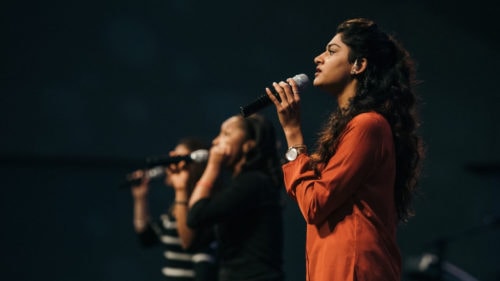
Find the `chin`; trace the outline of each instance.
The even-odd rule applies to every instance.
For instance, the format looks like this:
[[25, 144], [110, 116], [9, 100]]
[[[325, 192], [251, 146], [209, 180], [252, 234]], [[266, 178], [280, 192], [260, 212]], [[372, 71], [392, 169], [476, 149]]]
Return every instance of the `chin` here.
[[321, 84], [318, 78], [315, 78], [313, 81], [312, 85], [315, 87], [317, 87], [321, 85]]
[[312, 85], [315, 87], [322, 89], [323, 89], [327, 86], [319, 79], [314, 79]]

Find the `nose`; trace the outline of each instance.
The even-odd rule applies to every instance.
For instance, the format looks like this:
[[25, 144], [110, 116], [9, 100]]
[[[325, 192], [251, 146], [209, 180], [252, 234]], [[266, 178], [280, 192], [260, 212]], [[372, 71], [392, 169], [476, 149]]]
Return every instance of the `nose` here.
[[217, 145], [219, 137], [220, 136], [218, 136], [214, 138], [212, 142], [212, 145]]
[[322, 60], [322, 57], [324, 53], [320, 53], [322, 54], [317, 55], [313, 60], [315, 64], [319, 64]]

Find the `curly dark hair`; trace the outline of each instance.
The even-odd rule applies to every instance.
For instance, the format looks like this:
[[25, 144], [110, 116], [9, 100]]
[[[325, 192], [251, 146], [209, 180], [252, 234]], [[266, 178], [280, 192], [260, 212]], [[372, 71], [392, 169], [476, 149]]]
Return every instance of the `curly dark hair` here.
[[339, 108], [331, 114], [320, 132], [316, 145], [316, 151], [312, 155], [310, 163], [317, 173], [319, 173], [318, 165], [326, 163], [336, 151], [339, 141], [346, 126], [353, 118], [361, 113], [373, 111], [378, 113], [385, 117], [391, 127], [395, 145], [396, 156], [395, 202], [399, 221], [405, 222], [413, 215], [412, 200], [417, 188], [417, 183], [424, 154], [421, 139], [417, 132], [419, 124], [416, 108], [417, 98], [414, 88], [416, 84], [414, 63], [409, 54], [395, 38], [382, 30], [371, 20], [360, 18], [346, 20], [338, 26], [336, 32], [341, 35], [341, 40], [350, 48], [348, 59], [350, 63], [363, 58], [368, 62], [365, 70], [355, 77], [359, 81], [355, 96], [350, 101], [346, 108]]

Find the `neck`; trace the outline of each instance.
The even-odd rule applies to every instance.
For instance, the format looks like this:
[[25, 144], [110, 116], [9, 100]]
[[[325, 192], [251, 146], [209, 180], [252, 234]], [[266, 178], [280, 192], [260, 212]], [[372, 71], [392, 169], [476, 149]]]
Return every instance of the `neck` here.
[[242, 157], [241, 157], [239, 161], [233, 166], [232, 176], [234, 177], [241, 173], [243, 165], [246, 163], [246, 157], [244, 156]]
[[349, 100], [353, 97], [355, 96], [357, 87], [357, 80], [352, 80], [337, 97], [337, 100], [339, 108], [347, 108], [349, 105]]

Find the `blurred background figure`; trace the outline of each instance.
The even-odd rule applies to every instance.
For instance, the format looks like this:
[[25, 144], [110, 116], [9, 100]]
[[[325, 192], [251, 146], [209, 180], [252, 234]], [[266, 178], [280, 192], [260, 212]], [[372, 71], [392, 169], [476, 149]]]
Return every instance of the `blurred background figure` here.
[[[260, 115], [254, 114], [245, 119], [241, 116], [233, 116], [222, 122], [219, 135], [213, 140], [207, 167], [197, 184], [190, 200], [190, 210], [188, 218], [188, 225], [196, 229], [215, 225], [217, 229], [220, 258], [219, 281], [263, 280], [270, 281], [284, 281], [283, 264], [283, 248], [282, 177], [277, 149], [277, 143], [274, 128], [270, 122]], [[224, 182], [221, 190], [213, 191], [218, 187], [217, 180], [222, 178]]]
[[[216, 280], [216, 245], [213, 228], [199, 228], [195, 231], [186, 225], [186, 221], [188, 209], [188, 202], [195, 184], [201, 175], [206, 165], [206, 161], [189, 161], [183, 160], [176, 163], [172, 163], [165, 167], [165, 184], [173, 189], [175, 193], [174, 199], [169, 205], [165, 213], [160, 215], [158, 219], [152, 219], [149, 212], [148, 201], [149, 182], [150, 178], [146, 170], [138, 170], [129, 175], [129, 180], [139, 182], [131, 188], [134, 203], [133, 212], [133, 224], [141, 243], [145, 248], [162, 243], [165, 248], [164, 256], [165, 264], [161, 271], [168, 281], [211, 281]], [[174, 150], [168, 154], [172, 157], [188, 155], [194, 151], [208, 148], [204, 143], [195, 138], [185, 138], [180, 140]]]

